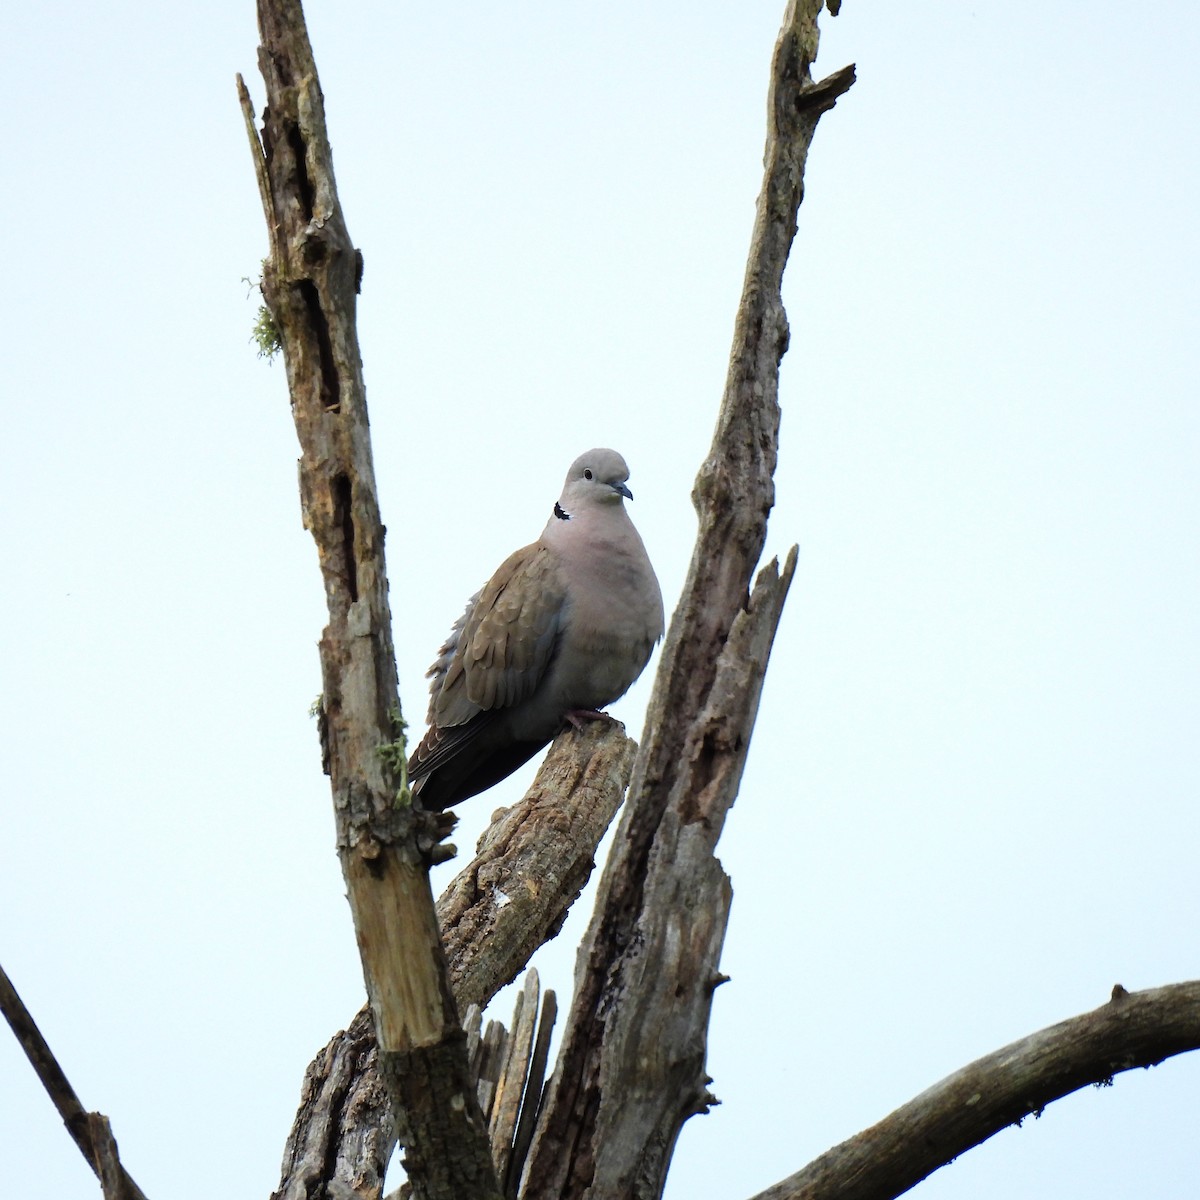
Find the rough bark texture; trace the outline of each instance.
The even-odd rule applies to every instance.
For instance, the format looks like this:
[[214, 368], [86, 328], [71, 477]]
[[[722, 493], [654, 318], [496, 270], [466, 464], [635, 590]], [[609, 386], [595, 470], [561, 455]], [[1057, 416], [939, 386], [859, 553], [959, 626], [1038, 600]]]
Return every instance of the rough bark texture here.
[[560, 734], [524, 800], [498, 815], [481, 839], [473, 862], [452, 881], [436, 904], [447, 952], [452, 985], [461, 1010], [473, 1003], [483, 1008], [497, 991], [516, 977], [538, 947], [555, 936], [594, 868], [594, 853], [622, 801], [637, 747], [618, 722], [589, 722], [582, 731]]
[[[513, 808], [500, 812], [480, 841], [477, 856], [449, 885], [436, 905], [456, 1000], [462, 1013], [473, 1004], [483, 1009], [499, 989], [519, 973], [538, 944], [554, 936], [594, 867], [593, 854], [623, 799], [636, 747], [617, 722], [594, 722], [557, 738], [527, 795]], [[391, 1104], [379, 1075], [377, 1048], [369, 1009], [364, 1008], [343, 1032], [336, 1034], [306, 1070], [299, 1108], [285, 1147], [281, 1180], [274, 1200], [319, 1200], [323, 1197], [378, 1199], [396, 1140]]]
[[301, 446], [300, 485], [304, 522], [316, 542], [330, 619], [321, 640], [323, 750], [334, 798], [337, 840], [385, 1077], [391, 1088], [399, 1134], [410, 1155], [410, 1177], [418, 1195], [453, 1200], [499, 1196], [445, 968], [428, 879], [428, 858], [446, 826], [412, 809], [400, 770], [403, 747], [381, 754], [399, 734], [400, 720], [383, 547], [384, 533], [378, 508], [354, 312], [362, 260], [352, 245], [337, 197], [320, 88], [299, 0], [259, 0], [260, 66], [269, 95], [260, 141], [252, 141], [272, 251], [264, 266], [262, 292], [282, 342], [295, 423]]
[[285, 1146], [280, 1183], [271, 1200], [349, 1200], [379, 1200], [386, 1170], [397, 1141], [392, 1108], [378, 1070], [378, 1051], [370, 1009], [364, 1006], [345, 1030], [337, 1034], [307, 1067], [301, 1090], [301, 1101]]
[[693, 495], [701, 525], [685, 589], [668, 634], [627, 804], [577, 970], [576, 991], [560, 1057], [521, 1187], [527, 1200], [572, 1197], [658, 1197], [682, 1122], [711, 1103], [704, 1069], [706, 1030], [730, 898], [729, 882], [712, 853], [741, 776], [773, 636], [794, 567], [794, 548], [781, 575], [773, 562], [748, 589], [763, 548], [773, 491], [779, 421], [778, 366], [789, 340], [780, 288], [802, 198], [805, 158], [818, 119], [854, 81], [852, 67], [814, 84], [809, 70], [816, 53], [819, 0], [794, 0], [788, 7], [773, 59], [765, 166], [726, 387], [711, 451], [701, 469]]
[[829, 1151], [796, 1174], [757, 1195], [753, 1200], [886, 1200], [899, 1195], [954, 1158], [1008, 1126], [1040, 1114], [1047, 1104], [1087, 1085], [1108, 1085], [1118, 1072], [1155, 1065], [1171, 1055], [1200, 1048], [1200, 982], [1188, 982], [1132, 994], [1117, 985], [1108, 1004], [1013, 1043], [951, 1075], [875, 1125]]

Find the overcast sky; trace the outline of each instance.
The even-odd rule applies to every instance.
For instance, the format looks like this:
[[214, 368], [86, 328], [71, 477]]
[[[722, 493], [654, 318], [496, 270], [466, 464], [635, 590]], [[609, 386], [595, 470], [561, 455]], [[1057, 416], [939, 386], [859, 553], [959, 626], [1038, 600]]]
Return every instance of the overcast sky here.
[[[1200, 975], [1198, 333], [1200, 8], [1192, 4], [847, 4], [825, 27], [819, 74], [856, 61], [859, 82], [819, 124], [785, 293], [793, 334], [782, 377], [781, 459], [767, 555], [801, 545], [741, 794], [718, 851], [736, 891], [710, 1037], [709, 1069], [723, 1106], [684, 1127], [666, 1196], [748, 1197], [980, 1054], [1105, 1001], [1116, 981], [1133, 991]], [[324, 602], [312, 542], [301, 526], [284, 369], [259, 361], [249, 340], [266, 235], [233, 83], [240, 70], [261, 107], [251, 0], [175, 5], [13, 5], [3, 33], [6, 427], [0, 728], [7, 770], [0, 824], [0, 957], [86, 1105], [109, 1114], [128, 1168], [153, 1200], [264, 1199], [273, 1187], [306, 1062], [364, 999], [312, 720]], [[421, 725], [425, 669], [466, 598], [511, 550], [537, 536], [573, 457], [612, 444], [630, 461], [637, 521], [673, 608], [694, 536], [690, 484], [711, 440], [760, 173], [767, 69], [784, 2], [433, 4], [311, 1], [308, 11], [347, 222], [366, 264], [359, 323], [388, 546], [404, 712]], [[1195, 1197], [1200, 1060], [1193, 1057], [1089, 1089], [967, 1155], [919, 1187], [924, 1198]], [[26, 1200], [100, 1195], [13, 1039], [0, 1035], [0, 1191]], [[537, 960], [546, 984], [568, 998], [582, 912]], [[533, 768], [462, 808], [461, 847], [528, 783]], [[615, 708], [636, 734], [650, 677]]]

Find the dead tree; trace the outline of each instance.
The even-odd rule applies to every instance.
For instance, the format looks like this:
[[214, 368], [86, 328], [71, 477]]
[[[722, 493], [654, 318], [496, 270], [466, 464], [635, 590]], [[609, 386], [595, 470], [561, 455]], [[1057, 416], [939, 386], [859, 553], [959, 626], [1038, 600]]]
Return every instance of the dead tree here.
[[[806, 155], [819, 119], [854, 82], [852, 66], [814, 82], [818, 14], [837, 0], [789, 0], [771, 66], [765, 165], [725, 390], [712, 444], [693, 491], [700, 529], [687, 582], [668, 631], [640, 750], [615, 725], [564, 735], [554, 744], [528, 796], [496, 819], [473, 858], [434, 906], [427, 876], [453, 820], [414, 808], [407, 788], [383, 546], [354, 316], [362, 261], [349, 236], [335, 188], [321, 92], [299, 0], [259, 0], [260, 55], [268, 98], [260, 134], [245, 86], [239, 87], [266, 217], [270, 247], [262, 282], [268, 333], [282, 344], [300, 444], [302, 515], [316, 542], [330, 614], [320, 649], [324, 679], [319, 728], [334, 801], [338, 848], [352, 908], [370, 1002], [310, 1065], [286, 1151], [279, 1198], [379, 1198], [396, 1143], [405, 1147], [410, 1190], [420, 1197], [647, 1198], [660, 1196], [679, 1129], [710, 1104], [704, 1043], [731, 893], [714, 851], [744, 767], [769, 654], [795, 565], [795, 552], [758, 570], [773, 493], [779, 420], [778, 367], [790, 339], [780, 289], [802, 199]], [[1040, 1031], [970, 1064], [770, 1188], [755, 1200], [883, 1200], [900, 1194], [962, 1152], [1074, 1090], [1200, 1047], [1200, 981], [1131, 994], [1118, 985], [1102, 1007]], [[556, 1001], [529, 975], [510, 1025], [481, 1027], [480, 1010], [558, 928], [592, 868], [595, 848], [629, 792], [580, 957], [560, 1060], [543, 1088]], [[0, 969], [0, 1007], [109, 1200], [136, 1200], [143, 1195], [122, 1164], [107, 1117], [85, 1109], [8, 977]]]
[[[261, 134], [239, 79], [271, 243], [262, 291], [284, 352], [302, 456], [302, 507], [318, 548], [331, 619], [320, 645], [324, 675], [323, 746], [334, 795], [339, 848], [363, 958], [369, 1006], [312, 1062], [277, 1196], [378, 1196], [395, 1141], [404, 1144], [411, 1187], [419, 1196], [654, 1197], [660, 1194], [679, 1129], [710, 1103], [704, 1042], [731, 892], [713, 851], [741, 779], [770, 650], [795, 565], [795, 554], [759, 569], [773, 493], [779, 421], [778, 369], [790, 337], [780, 289], [802, 198], [806, 155], [819, 119], [854, 82], [853, 66], [813, 81], [821, 0], [790, 0], [771, 64], [765, 165], [726, 385], [713, 441], [692, 493], [700, 527], [689, 576], [670, 626], [613, 853], [607, 863], [580, 961], [559, 1064], [544, 1091], [539, 1084], [546, 1042], [534, 1032], [535, 991], [528, 991], [511, 1033], [494, 1029], [472, 1041], [472, 1063], [457, 1010], [484, 1005], [557, 927], [590, 869], [592, 854], [626, 787], [631, 746], [617, 730], [561, 737], [529, 796], [501, 820], [435, 912], [425, 872], [448, 826], [414, 809], [407, 794], [384, 565], [354, 312], [362, 262], [350, 239], [334, 185], [322, 96], [298, 0], [259, 0], [260, 62], [268, 93]], [[1200, 1044], [1200, 985], [1188, 984], [1136, 996], [1116, 992], [1109, 1004], [974, 1064], [763, 1195], [784, 1196], [894, 1196], [968, 1147], [1067, 1091]], [[552, 876], [553, 888], [525, 886]]]

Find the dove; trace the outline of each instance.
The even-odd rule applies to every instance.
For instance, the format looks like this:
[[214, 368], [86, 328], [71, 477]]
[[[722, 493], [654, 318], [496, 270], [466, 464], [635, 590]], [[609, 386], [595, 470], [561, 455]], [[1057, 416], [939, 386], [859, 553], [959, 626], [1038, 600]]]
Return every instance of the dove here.
[[409, 760], [407, 771], [413, 793], [425, 809], [444, 809], [490, 788], [542, 750], [568, 722], [576, 727], [622, 696], [641, 674], [665, 627], [661, 590], [642, 541], [627, 512], [629, 469], [619, 453], [602, 447], [581, 455], [569, 468], [561, 495], [539, 539], [511, 555], [468, 603], [427, 673], [430, 683], [428, 730]]

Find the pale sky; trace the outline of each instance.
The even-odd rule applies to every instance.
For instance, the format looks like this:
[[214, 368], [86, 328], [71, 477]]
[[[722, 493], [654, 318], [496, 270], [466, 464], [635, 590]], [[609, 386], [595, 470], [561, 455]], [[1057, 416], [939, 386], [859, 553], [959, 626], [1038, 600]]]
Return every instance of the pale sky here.
[[[1197, 370], [1200, 8], [1192, 4], [847, 4], [825, 29], [818, 74], [856, 61], [859, 82], [819, 124], [785, 293], [793, 334], [782, 377], [781, 459], [767, 554], [801, 545], [741, 793], [718, 852], [736, 891], [708, 1048], [720, 1108], [684, 1127], [666, 1196], [747, 1198], [980, 1054], [1105, 1001], [1114, 982], [1135, 990], [1199, 976], [1200, 590]], [[272, 1189], [307, 1061], [364, 999], [312, 720], [324, 601], [312, 542], [301, 526], [283, 365], [260, 363], [249, 340], [266, 235], [233, 83], [239, 69], [261, 107], [252, 3], [84, 6], [51, 1], [7, 12], [2, 57], [8, 430], [1, 720], [7, 784], [0, 814], [0, 956], [86, 1106], [109, 1114], [127, 1167], [152, 1200], [264, 1199]], [[673, 608], [694, 536], [689, 488], [712, 434], [760, 174], [767, 68], [784, 3], [312, 4], [308, 11], [347, 222], [366, 264], [359, 323], [388, 546], [403, 706], [418, 729], [426, 707], [422, 674], [463, 603], [511, 550], [538, 536], [570, 460], [592, 445], [614, 445], [632, 465], [633, 512]], [[981, 1200], [1196, 1196], [1200, 1059], [1193, 1055], [1079, 1094], [936, 1173], [915, 1194]], [[27, 1200], [98, 1197], [100, 1191], [6, 1029], [0, 1032], [0, 1191]], [[566, 1007], [584, 910], [535, 961]], [[461, 809], [460, 847], [528, 783], [533, 767]], [[614, 709], [637, 735], [650, 678]]]

